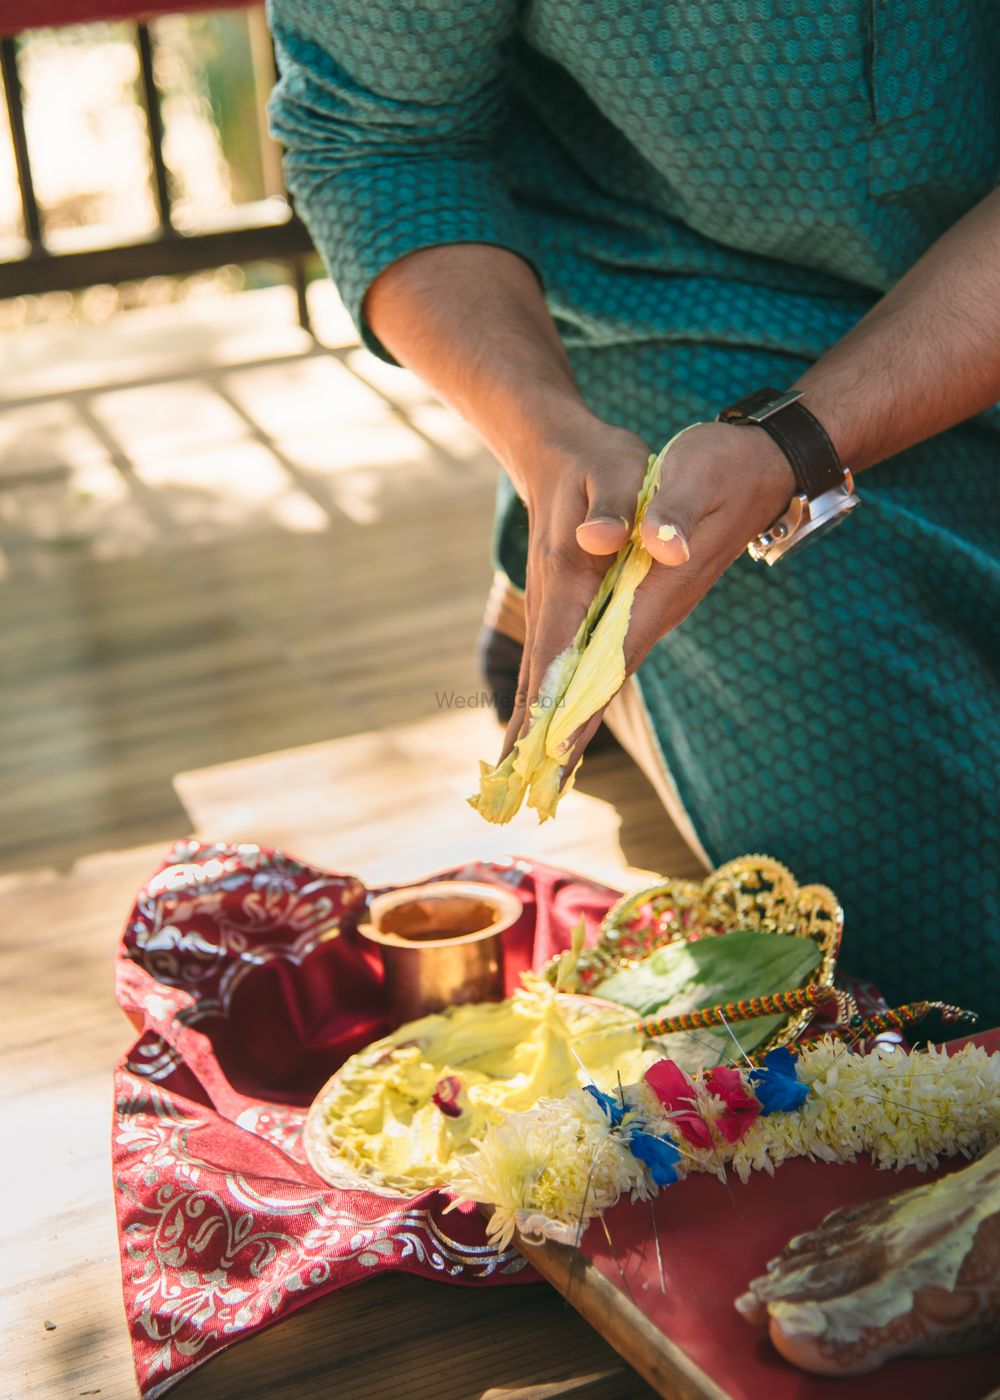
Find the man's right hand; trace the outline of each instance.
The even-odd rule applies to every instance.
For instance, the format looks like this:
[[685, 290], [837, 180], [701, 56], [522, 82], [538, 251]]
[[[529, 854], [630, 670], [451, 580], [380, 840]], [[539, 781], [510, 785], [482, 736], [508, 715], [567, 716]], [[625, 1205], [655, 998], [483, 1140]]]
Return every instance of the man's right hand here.
[[[526, 602], [527, 635], [518, 699], [535, 698], [547, 663], [572, 640], [612, 555], [627, 539], [650, 449], [636, 435], [598, 420], [582, 401], [564, 350], [531, 267], [518, 255], [489, 245], [463, 244], [425, 248], [391, 265], [376, 279], [366, 298], [365, 313], [375, 334], [400, 362], [413, 370], [476, 429], [507, 471], [528, 509], [530, 534]], [[526, 705], [516, 708], [506, 740], [508, 749], [526, 719]]]
[[628, 541], [650, 448], [629, 431], [606, 424], [589, 413], [582, 401], [568, 398], [561, 403], [551, 403], [535, 434], [517, 446], [505, 465], [528, 510], [529, 538], [525, 600], [526, 637], [514, 711], [504, 740], [504, 755], [526, 727], [531, 703], [537, 698], [546, 669], [554, 658], [571, 643], [613, 555]]
[[[573, 639], [612, 556], [628, 538], [650, 448], [631, 432], [598, 420], [584, 404], [534, 271], [522, 257], [503, 249], [478, 243], [427, 247], [397, 261], [379, 275], [366, 297], [365, 313], [373, 332], [400, 362], [413, 370], [474, 427], [507, 471], [527, 507], [529, 522], [525, 644], [516, 706], [503, 751], [507, 752], [523, 727], [548, 663]], [[599, 723], [599, 716], [582, 736], [581, 749]], [[671, 559], [669, 547], [661, 551], [662, 562], [683, 562]]]

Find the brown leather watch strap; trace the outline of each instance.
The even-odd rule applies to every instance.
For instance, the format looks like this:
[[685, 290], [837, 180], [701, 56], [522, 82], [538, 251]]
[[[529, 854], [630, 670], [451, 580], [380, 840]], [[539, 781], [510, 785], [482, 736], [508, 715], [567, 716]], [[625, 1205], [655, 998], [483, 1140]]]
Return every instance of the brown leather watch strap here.
[[719, 412], [717, 421], [740, 425], [761, 427], [772, 437], [788, 459], [800, 490], [811, 500], [844, 483], [845, 471], [832, 441], [821, 424], [797, 398], [781, 390], [765, 387], [749, 395]]

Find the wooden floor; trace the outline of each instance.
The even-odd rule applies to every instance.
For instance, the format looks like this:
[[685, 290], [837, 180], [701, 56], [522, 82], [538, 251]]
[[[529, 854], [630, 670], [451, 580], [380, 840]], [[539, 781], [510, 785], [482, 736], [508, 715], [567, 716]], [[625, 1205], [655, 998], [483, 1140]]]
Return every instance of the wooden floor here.
[[[641, 883], [643, 870], [697, 870], [645, 783], [620, 752], [595, 754], [556, 821], [540, 829], [524, 816], [504, 832], [485, 827], [464, 803], [479, 755], [490, 756], [498, 737], [489, 714], [452, 703], [479, 690], [471, 650], [489, 579], [488, 538], [496, 469], [472, 438], [405, 373], [385, 368], [361, 350], [327, 286], [312, 288], [320, 346], [297, 330], [284, 289], [135, 313], [101, 328], [38, 328], [0, 350], [0, 973], [5, 1007], [0, 1042], [6, 1151], [0, 1159], [4, 1219], [0, 1305], [5, 1345], [0, 1397], [132, 1397], [135, 1393], [120, 1298], [107, 1149], [111, 1067], [130, 1033], [111, 996], [111, 954], [134, 890], [175, 836], [250, 837], [370, 879], [407, 879], [477, 854], [535, 853], [623, 885]], [[180, 1400], [202, 1396], [643, 1397], [647, 1388], [547, 1287], [481, 1293], [388, 1276], [327, 1299], [214, 1360], [176, 1388]]]

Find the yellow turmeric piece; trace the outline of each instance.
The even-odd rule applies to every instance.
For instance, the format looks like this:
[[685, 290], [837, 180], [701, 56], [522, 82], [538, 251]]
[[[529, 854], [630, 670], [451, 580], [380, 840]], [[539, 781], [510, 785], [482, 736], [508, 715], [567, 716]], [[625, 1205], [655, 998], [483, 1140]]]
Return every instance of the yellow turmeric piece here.
[[488, 821], [501, 825], [511, 820], [525, 799], [543, 821], [553, 816], [561, 796], [572, 787], [579, 762], [564, 783], [564, 770], [574, 734], [613, 697], [625, 681], [624, 645], [635, 594], [653, 562], [640, 537], [640, 527], [648, 507], [660, 484], [662, 461], [680, 433], [657, 455], [649, 457], [630, 535], [608, 569], [572, 643], [550, 663], [529, 713], [529, 726], [504, 760], [496, 766], [480, 761], [480, 789], [468, 802]]

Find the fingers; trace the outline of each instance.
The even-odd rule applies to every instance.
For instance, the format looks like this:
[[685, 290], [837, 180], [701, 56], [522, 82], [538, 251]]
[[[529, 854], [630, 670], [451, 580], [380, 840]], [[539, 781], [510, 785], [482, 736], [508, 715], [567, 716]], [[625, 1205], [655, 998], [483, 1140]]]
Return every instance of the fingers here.
[[591, 502], [586, 518], [576, 529], [576, 539], [582, 549], [593, 555], [604, 556], [615, 553], [627, 542], [632, 526], [632, 520], [619, 510], [614, 502], [597, 500]]
[[564, 546], [535, 545], [530, 551], [526, 589], [526, 635], [513, 714], [507, 727], [501, 752], [501, 762], [529, 726], [531, 707], [539, 700], [547, 671], [553, 660], [572, 643], [606, 569], [605, 559], [587, 553], [571, 542]]
[[588, 507], [586, 517], [576, 528], [576, 541], [582, 549], [593, 555], [604, 556], [615, 553], [627, 543], [634, 521], [638, 488], [641, 479], [638, 460], [632, 470], [616, 471], [613, 475], [589, 478], [587, 484]]
[[528, 494], [529, 552], [526, 591], [526, 636], [514, 712], [506, 732], [501, 758], [506, 758], [517, 739], [525, 734], [552, 662], [572, 644], [608, 566], [609, 558], [627, 543], [632, 529], [638, 496], [649, 456], [647, 445], [628, 431], [587, 419], [586, 432], [576, 432], [570, 444], [554, 456], [532, 461]]
[[688, 562], [691, 556], [691, 543], [696, 529], [721, 503], [721, 495], [714, 484], [711, 468], [703, 461], [695, 461], [680, 441], [673, 447], [664, 460], [660, 487], [650, 504], [641, 527], [641, 537], [646, 548], [656, 562], [675, 568]]
[[506, 728], [498, 762], [502, 762], [508, 755], [526, 723], [527, 711], [526, 700], [533, 624], [536, 590], [533, 583], [532, 554], [530, 544], [530, 527], [529, 523], [529, 550], [526, 569], [525, 594], [525, 640], [523, 645], [512, 714]]
[[527, 642], [528, 660], [525, 697], [529, 705], [538, 701], [549, 666], [572, 643], [593, 599], [606, 568], [604, 557], [589, 555], [572, 541], [565, 546], [539, 551], [537, 558], [535, 610]]
[[[680, 623], [697, 604], [712, 580], [702, 581], [705, 572], [692, 559], [665, 569], [654, 563], [649, 574], [636, 593], [624, 646], [626, 675], [632, 675], [659, 640]], [[703, 542], [697, 537], [696, 548]]]
[[512, 749], [525, 725], [526, 709], [522, 699], [524, 693], [523, 680], [519, 679], [517, 696], [513, 712], [505, 730], [498, 763], [502, 763]]
[[565, 758], [560, 785], [560, 792], [564, 789], [582, 757], [587, 746], [601, 725], [606, 707], [606, 705], [581, 727], [571, 739], [571, 745]]
[[647, 517], [641, 528], [641, 534], [646, 548], [657, 562], [670, 566], [676, 566], [687, 562], [690, 557], [690, 528], [686, 529], [679, 524], [676, 518], [662, 521], [652, 520]]
[[[540, 619], [525, 647], [514, 712], [505, 732], [501, 760], [506, 757], [516, 742], [527, 730], [530, 718], [530, 706], [538, 698], [546, 671], [551, 663], [573, 640], [603, 572], [598, 569], [588, 588], [577, 593], [577, 606], [570, 612], [549, 609]], [[564, 787], [590, 740], [599, 727], [603, 716], [603, 708], [572, 737], [572, 746], [564, 762], [560, 791]]]
[[657, 642], [684, 620], [745, 547], [738, 523], [734, 528], [724, 511], [716, 510], [701, 519], [692, 535], [689, 558], [662, 569], [655, 563], [636, 593], [624, 649], [627, 675], [632, 675]]

